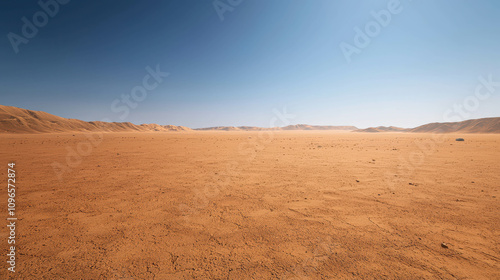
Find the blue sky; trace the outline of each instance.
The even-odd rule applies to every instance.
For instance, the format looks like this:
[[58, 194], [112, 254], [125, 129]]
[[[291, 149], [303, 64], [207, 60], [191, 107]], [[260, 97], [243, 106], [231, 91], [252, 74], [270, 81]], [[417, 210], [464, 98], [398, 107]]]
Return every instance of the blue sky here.
[[[2, 1], [0, 8], [1, 35], [0, 48], [0, 104], [42, 111], [69, 118], [76, 118], [88, 121], [108, 118], [114, 121], [183, 125], [196, 128], [223, 125], [244, 125], [267, 126], [273, 117], [273, 109], [281, 110], [286, 106], [288, 112], [297, 116], [291, 122], [324, 125], [354, 125], [361, 127], [388, 125], [411, 127], [430, 122], [444, 122], [443, 114], [466, 100], [470, 101], [481, 76], [500, 82], [500, 1], [430, 0], [373, 1], [295, 0], [243, 0], [220, 18], [212, 1], [192, 0], [152, 1], [105, 1], [70, 1], [66, 4], [58, 4], [59, 11], [39, 28], [36, 35], [19, 44], [17, 54], [7, 34], [13, 33], [22, 37], [23, 17], [32, 23], [34, 14], [43, 10], [36, 1]], [[111, 109], [111, 104], [123, 95], [129, 95], [134, 87], [141, 86], [147, 67], [157, 68], [170, 73], [125, 116]], [[370, 38], [370, 43], [351, 56], [348, 63], [340, 47], [342, 42], [355, 46], [355, 28], [362, 30], [376, 20], [372, 14], [383, 10], [391, 14], [391, 20]], [[500, 86], [466, 113], [465, 118], [500, 117]], [[398, 5], [398, 13], [391, 13], [387, 5]], [[224, 4], [231, 5], [229, 0], [219, 0]]]

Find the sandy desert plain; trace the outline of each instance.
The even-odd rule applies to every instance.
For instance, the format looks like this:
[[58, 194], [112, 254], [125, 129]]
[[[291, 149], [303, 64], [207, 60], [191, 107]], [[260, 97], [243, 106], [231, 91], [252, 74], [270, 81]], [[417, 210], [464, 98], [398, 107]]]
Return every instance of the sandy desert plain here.
[[[0, 138], [2, 165], [0, 176], [6, 179], [8, 162], [15, 161], [17, 173], [17, 262], [15, 275], [5, 269], [0, 270], [0, 279], [494, 279], [500, 279], [500, 134], [364, 133], [327, 131], [275, 131], [267, 133], [242, 131], [187, 131], [183, 132], [148, 132], [15, 134], [1, 133]], [[85, 147], [82, 143], [92, 143], [92, 147], [79, 157], [72, 157], [69, 169], [62, 173], [54, 171], [53, 162], [66, 163], [69, 150]], [[7, 252], [7, 232], [4, 225], [0, 236], [2, 252]], [[7, 193], [3, 191], [0, 208], [6, 210]], [[466, 141], [456, 142], [455, 137], [464, 137]]]

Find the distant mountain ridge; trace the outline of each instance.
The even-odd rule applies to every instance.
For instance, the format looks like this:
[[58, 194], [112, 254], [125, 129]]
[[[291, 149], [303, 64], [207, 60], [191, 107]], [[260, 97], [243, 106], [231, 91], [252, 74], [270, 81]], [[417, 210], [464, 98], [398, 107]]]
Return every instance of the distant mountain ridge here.
[[302, 124], [298, 124], [296, 125], [290, 125], [282, 128], [282, 130], [346, 130], [350, 131], [355, 130], [358, 128], [354, 126], [326, 126], [310, 125]]
[[391, 127], [380, 126], [378, 127], [371, 127], [364, 129], [359, 129], [354, 131], [357, 132], [368, 132], [372, 133], [379, 132], [407, 132], [408, 130], [408, 129], [390, 126]]
[[296, 125], [291, 125], [283, 127], [278, 127], [268, 128], [249, 126], [241, 126], [237, 127], [231, 126], [223, 126], [203, 128], [199, 128], [194, 130], [207, 131], [266, 131], [273, 130], [271, 131], [286, 130], [339, 130], [352, 131], [358, 128], [354, 126], [320, 126], [314, 125], [298, 124]]
[[169, 125], [148, 124], [136, 125], [129, 122], [108, 122], [96, 121], [88, 122], [80, 120], [64, 118], [40, 111], [35, 111], [9, 106], [0, 105], [0, 132], [9, 133], [39, 133], [62, 132], [120, 132], [135, 131], [139, 132], [156, 131], [187, 131], [192, 129], [186, 127]]
[[457, 132], [462, 133], [500, 133], [500, 116], [495, 118], [485, 118], [468, 120], [460, 122], [437, 123], [433, 123], [427, 124], [408, 130], [410, 132], [416, 132], [439, 133], [453, 133]]
[[358, 129], [353, 132], [401, 132], [424, 133], [500, 133], [500, 117], [493, 118], [485, 118], [468, 120], [460, 122], [431, 123], [412, 128], [410, 128], [386, 127], [381, 126], [379, 127], [371, 127], [364, 129]]
[[[0, 133], [40, 133], [63, 132], [157, 132], [180, 131], [193, 131], [193, 129], [184, 126], [149, 124], [144, 124], [138, 125], [127, 122], [110, 122], [94, 121], [90, 122], [74, 119], [69, 119], [57, 116], [41, 111], [35, 111], [9, 106], [0, 105]], [[324, 126], [301, 124], [270, 128], [247, 126], [223, 126], [194, 129], [197, 131], [288, 131], [311, 130], [338, 131], [368, 132], [372, 133], [389, 132], [439, 133], [500, 133], [500, 117], [493, 118], [484, 118], [452, 123], [432, 123], [412, 128], [387, 127], [383, 126], [359, 129], [354, 126]]]

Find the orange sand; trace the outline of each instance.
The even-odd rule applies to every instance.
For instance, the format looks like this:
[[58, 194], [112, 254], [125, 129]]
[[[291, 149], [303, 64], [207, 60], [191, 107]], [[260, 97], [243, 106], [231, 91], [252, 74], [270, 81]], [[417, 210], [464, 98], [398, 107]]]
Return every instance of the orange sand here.
[[[406, 133], [381, 134], [317, 131], [269, 132], [273, 139], [262, 139], [263, 132], [221, 132], [105, 133], [101, 142], [91, 141], [83, 133], [26, 135], [0, 134], [2, 166], [0, 176], [6, 184], [7, 162], [16, 161], [18, 212], [18, 260], [15, 274], [9, 273], [3, 260], [0, 278], [25, 279], [500, 279], [500, 202], [500, 134], [443, 135], [436, 143], [435, 135]], [[52, 166], [56, 161], [64, 167], [67, 159], [71, 164], [59, 180]], [[7, 253], [7, 228], [2, 225], [0, 249]], [[2, 187], [0, 207], [6, 213], [7, 191]], [[466, 142], [456, 142], [455, 137], [464, 137]]]

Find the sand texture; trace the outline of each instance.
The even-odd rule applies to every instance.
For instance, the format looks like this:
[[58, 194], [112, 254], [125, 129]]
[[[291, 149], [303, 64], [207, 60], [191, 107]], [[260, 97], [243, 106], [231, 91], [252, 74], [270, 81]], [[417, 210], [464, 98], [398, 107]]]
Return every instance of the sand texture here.
[[[227, 132], [150, 132], [11, 134], [0, 134], [2, 165], [0, 176], [6, 178], [7, 162], [16, 161], [18, 210], [18, 257], [16, 279], [500, 279], [500, 164], [500, 134], [485, 134], [355, 133], [337, 133], [324, 131]], [[0, 209], [6, 209], [6, 192], [2, 192], [0, 202]], [[0, 280], [8, 277], [6, 269], [1, 269]], [[3, 226], [0, 239], [6, 241], [7, 233]], [[8, 242], [1, 242], [0, 247], [6, 253]], [[465, 137], [465, 142], [455, 142], [456, 137]]]

